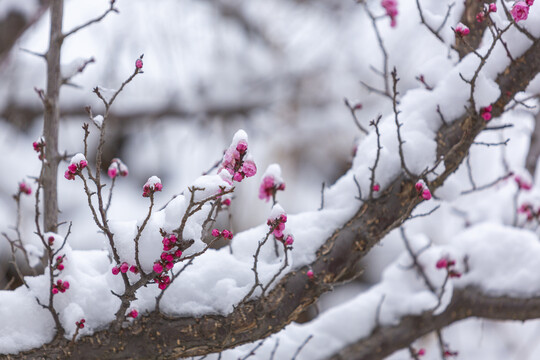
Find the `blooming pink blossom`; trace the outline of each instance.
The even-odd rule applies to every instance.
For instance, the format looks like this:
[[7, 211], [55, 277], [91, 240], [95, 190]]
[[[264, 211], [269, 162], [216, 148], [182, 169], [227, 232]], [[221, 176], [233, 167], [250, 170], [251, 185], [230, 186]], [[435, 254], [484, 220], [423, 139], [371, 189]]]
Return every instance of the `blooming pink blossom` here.
[[465, 25], [461, 23], [458, 23], [455, 29], [455, 32], [458, 36], [463, 37], [469, 34], [470, 32], [469, 28]]
[[490, 3], [489, 6], [489, 11], [492, 12], [496, 12], [497, 10], [497, 8], [496, 3]]
[[255, 175], [257, 171], [257, 169], [255, 163], [252, 161], [246, 160], [243, 164], [242, 170], [246, 177], [251, 177]]
[[180, 250], [176, 250], [174, 254], [174, 255], [176, 258], [180, 258], [182, 255], [182, 251]]
[[511, 14], [515, 22], [518, 22], [522, 20], [526, 20], [528, 18], [529, 8], [529, 4], [523, 1], [517, 1], [519, 2], [515, 3], [511, 11]]

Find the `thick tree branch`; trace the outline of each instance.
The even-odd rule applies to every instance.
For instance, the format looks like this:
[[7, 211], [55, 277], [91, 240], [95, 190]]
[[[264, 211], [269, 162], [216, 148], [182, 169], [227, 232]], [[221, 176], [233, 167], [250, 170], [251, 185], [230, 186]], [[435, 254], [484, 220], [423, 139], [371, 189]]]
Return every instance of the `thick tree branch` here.
[[451, 303], [444, 312], [438, 315], [433, 315], [430, 311], [418, 316], [409, 316], [402, 318], [398, 325], [378, 328], [368, 337], [348, 346], [332, 357], [332, 360], [352, 359], [363, 360], [375, 360], [382, 359], [400, 349], [405, 348], [417, 339], [433, 331], [441, 329], [451, 324], [467, 318], [474, 317], [496, 320], [524, 320], [540, 318], [540, 297], [528, 298], [495, 297], [490, 296], [475, 288], [468, 288], [454, 291]]

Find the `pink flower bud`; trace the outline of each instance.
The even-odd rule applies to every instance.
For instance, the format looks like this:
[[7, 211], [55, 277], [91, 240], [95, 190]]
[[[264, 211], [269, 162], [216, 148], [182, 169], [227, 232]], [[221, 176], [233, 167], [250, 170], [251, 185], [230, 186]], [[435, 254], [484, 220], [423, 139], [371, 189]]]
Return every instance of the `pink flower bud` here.
[[415, 189], [416, 187], [417, 192], [421, 193], [424, 187], [423, 183], [419, 181], [419, 183], [418, 181], [415, 185]]
[[241, 173], [240, 172], [236, 172], [233, 177], [233, 180], [237, 182], [241, 182], [243, 179], [243, 177]]
[[484, 12], [481, 12], [477, 14], [476, 17], [477, 22], [481, 22], [480, 23], [484, 21], [485, 20], [485, 16]]
[[135, 265], [131, 265], [129, 269], [129, 271], [130, 271], [135, 274], [136, 274], [140, 271], [138, 269]]
[[68, 288], [69, 290], [70, 284], [68, 281], [64, 281], [63, 283], [63, 287], [67, 290]]
[[126, 273], [129, 269], [129, 265], [125, 262], [123, 262], [120, 267], [120, 270], [122, 273]]
[[180, 258], [182, 255], [182, 251], [180, 250], [176, 250], [178, 251], [175, 251], [174, 255], [176, 258]]
[[422, 198], [425, 200], [430, 200], [432, 197], [430, 190], [426, 188], [426, 189], [423, 190], [422, 194]]
[[438, 269], [446, 268], [448, 265], [448, 260], [445, 258], [441, 258], [441, 259], [437, 261], [436, 266], [437, 270]]
[[55, 287], [53, 287], [52, 292], [53, 294], [57, 294], [58, 293], [58, 289]]
[[497, 10], [497, 8], [496, 3], [493, 3], [489, 4], [489, 11], [492, 12], [496, 12]]
[[292, 245], [294, 241], [293, 237], [290, 235], [288, 235], [285, 242], [286, 245]]
[[236, 150], [240, 153], [244, 153], [247, 149], [248, 147], [246, 141], [242, 140], [240, 140], [237, 145], [236, 148]]
[[155, 263], [153, 266], [154, 273], [155, 272], [159, 274], [163, 272], [163, 266], [159, 263]]
[[422, 356], [425, 355], [426, 352], [424, 348], [422, 348], [418, 350], [417, 354], [418, 356]]
[[491, 120], [492, 116], [490, 112], [485, 112], [481, 115], [484, 120], [487, 121]]
[[137, 59], [135, 63], [135, 65], [137, 69], [141, 69], [143, 67], [143, 63], [142, 59]]
[[118, 173], [118, 170], [117, 169], [113, 167], [114, 168], [109, 167], [108, 172], [108, 176], [112, 179], [116, 177]]
[[169, 270], [173, 268], [174, 266], [175, 265], [171, 262], [166, 262], [165, 267], [168, 271]]
[[220, 231], [217, 229], [213, 229], [212, 232], [212, 236], [216, 237], [220, 236]]
[[307, 273], [306, 273], [309, 279], [313, 279], [314, 278], [314, 274], [312, 270], [308, 270]]
[[115, 266], [116, 267], [111, 268], [113, 269], [111, 270], [113, 275], [118, 275], [120, 271], [120, 269], [119, 268]]
[[55, 237], [51, 236], [48, 238], [48, 242], [49, 246], [52, 246], [54, 242], [54, 238]]
[[526, 0], [527, 5], [532, 6], [534, 4], [534, 0]]
[[463, 37], [469, 34], [470, 33], [470, 29], [465, 25], [461, 23], [458, 23], [455, 29], [456, 34], [461, 37]]
[[225, 206], [230, 206], [231, 202], [231, 201], [230, 199], [226, 199], [222, 201], [222, 204]]
[[222, 232], [222, 236], [226, 239], [230, 238], [229, 237], [230, 232], [228, 230], [224, 229]]
[[373, 190], [374, 192], [378, 192], [380, 189], [380, 185], [378, 184], [374, 184], [373, 186]]
[[129, 316], [133, 318], [137, 318], [138, 314], [138, 311], [134, 309], [129, 313]]
[[59, 264], [57, 267], [58, 270], [62, 271], [64, 269], [64, 265], [63, 264]]

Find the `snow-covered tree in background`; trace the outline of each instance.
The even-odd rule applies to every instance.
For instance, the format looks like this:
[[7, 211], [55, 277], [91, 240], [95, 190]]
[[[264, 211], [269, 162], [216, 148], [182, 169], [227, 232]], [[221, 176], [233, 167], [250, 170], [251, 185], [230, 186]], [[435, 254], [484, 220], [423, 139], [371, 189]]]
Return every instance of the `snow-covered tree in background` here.
[[[538, 358], [540, 350], [535, 343], [540, 312], [539, 183], [535, 171], [540, 147], [534, 121], [540, 85], [540, 6], [532, 1], [404, 1], [386, 0], [293, 2], [280, 0], [246, 3], [226, 0], [177, 2], [111, 1], [66, 1], [61, 0], [17, 2], [0, 2], [0, 25], [10, 29], [0, 40], [2, 178], [0, 184], [3, 244], [0, 260], [6, 273], [0, 299], [0, 353], [13, 358], [178, 358], [345, 359]], [[348, 159], [348, 144], [354, 143], [354, 156], [348, 170], [342, 170]]]

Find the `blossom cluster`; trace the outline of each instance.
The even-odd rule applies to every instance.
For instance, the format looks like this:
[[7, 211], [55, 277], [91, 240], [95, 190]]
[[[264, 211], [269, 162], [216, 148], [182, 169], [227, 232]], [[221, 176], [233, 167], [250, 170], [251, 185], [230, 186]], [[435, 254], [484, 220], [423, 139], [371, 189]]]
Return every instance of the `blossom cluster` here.
[[32, 193], [32, 189], [31, 188], [26, 182], [23, 181], [19, 183], [19, 193], [26, 193], [24, 194], [29, 195]]
[[164, 237], [162, 241], [163, 247], [163, 251], [160, 256], [160, 260], [154, 263], [153, 267], [153, 271], [159, 274], [155, 281], [158, 283], [158, 287], [163, 290], [170, 284], [170, 277], [165, 273], [174, 267], [174, 262], [178, 260], [182, 256], [182, 252], [179, 247], [179, 244], [177, 236], [172, 234]]
[[120, 265], [116, 266], [112, 268], [112, 271], [113, 275], [117, 275], [121, 272], [122, 273], [126, 273], [129, 271], [128, 270], [135, 274], [137, 274], [139, 271], [140, 270], [136, 267], [138, 266], [132, 265], [131, 266], [126, 262], [124, 262]]
[[487, 121], [491, 120], [492, 116], [491, 111], [492, 113], [492, 105], [490, 105], [486, 107], [482, 107], [480, 110], [480, 114], [483, 119], [487, 122]]
[[227, 182], [232, 183], [228, 176], [224, 177], [227, 174], [222, 174], [225, 169], [232, 179], [233, 181], [240, 182], [245, 178], [254, 176], [257, 172], [257, 168], [248, 151], [247, 135], [242, 129], [235, 134], [231, 146], [226, 150], [218, 172]]
[[391, 27], [395, 27], [397, 24], [396, 18], [398, 14], [397, 4], [397, 0], [381, 0], [381, 5], [386, 11], [387, 16], [389, 16], [391, 20]]
[[149, 196], [155, 192], [160, 191], [161, 191], [163, 187], [161, 183], [161, 181], [157, 176], [153, 176], [148, 179], [148, 180], [143, 187], [143, 192], [142, 196], [145, 197], [151, 197]]
[[233, 233], [230, 231], [226, 229], [222, 230], [221, 232], [217, 229], [213, 229], [211, 233], [212, 233], [212, 236], [217, 237], [221, 236], [225, 239], [232, 240], [233, 236]]
[[529, 203], [524, 203], [517, 209], [518, 213], [525, 214], [527, 217], [527, 221], [531, 221], [536, 218], [536, 219], [540, 219], [540, 208], [536, 209], [535, 209], [533, 205]]
[[419, 196], [420, 196], [425, 200], [430, 200], [432, 196], [430, 191], [429, 189], [423, 180], [419, 180], [415, 185], [415, 188]]
[[39, 154], [38, 158], [41, 160], [45, 159], [44, 158], [44, 150], [46, 145], [45, 141], [43, 137], [40, 137], [39, 139], [34, 142], [33, 143], [33, 150]]
[[58, 269], [56, 270], [62, 271], [64, 268], [63, 262], [65, 257], [65, 255], [61, 255], [63, 256], [58, 256], [56, 259], [55, 266], [54, 264], [53, 269]]
[[86, 159], [84, 155], [80, 153], [79, 153], [72, 157], [70, 164], [64, 175], [65, 178], [69, 180], [73, 180], [75, 179], [75, 175], [80, 174], [80, 171], [85, 168], [88, 164]]
[[64, 293], [68, 288], [69, 290], [70, 285], [68, 281], [63, 281], [59, 279], [55, 284], [53, 284], [52, 292], [53, 294], [57, 294], [59, 292]]
[[285, 190], [285, 183], [281, 176], [281, 169], [278, 164], [271, 164], [264, 173], [259, 190], [259, 198], [268, 202], [270, 199], [274, 199], [277, 191], [281, 191]]
[[446, 269], [450, 278], [457, 278], [461, 277], [462, 274], [457, 271], [454, 267], [456, 263], [455, 260], [452, 260], [447, 257], [443, 257], [437, 261], [436, 266], [437, 269]]
[[84, 323], [85, 323], [86, 320], [83, 318], [79, 321], [78, 321], [75, 323], [77, 328], [81, 329], [85, 327]]
[[287, 216], [283, 209], [282, 209], [280, 205], [274, 205], [271, 214], [270, 218], [267, 220], [267, 224], [270, 228], [276, 240], [282, 241], [285, 245], [292, 245], [294, 241], [293, 235], [285, 233], [285, 224], [287, 221]]
[[476, 16], [476, 20], [479, 22], [483, 22], [488, 14], [492, 12], [496, 12], [497, 10], [497, 8], [496, 3], [490, 3], [489, 5], [488, 3], [487, 9], [485, 9], [477, 14]]
[[123, 177], [127, 177], [129, 173], [128, 168], [120, 159], [116, 158], [112, 159], [112, 160], [107, 172], [109, 177], [112, 179], [116, 178], [119, 175]]

